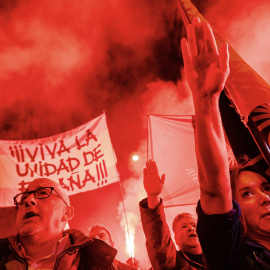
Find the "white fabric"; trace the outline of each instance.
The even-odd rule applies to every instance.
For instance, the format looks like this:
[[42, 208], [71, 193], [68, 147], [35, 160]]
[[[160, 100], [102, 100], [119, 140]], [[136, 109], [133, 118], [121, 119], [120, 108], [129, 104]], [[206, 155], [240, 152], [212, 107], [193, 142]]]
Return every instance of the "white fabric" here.
[[33, 140], [15, 141], [0, 140], [0, 207], [13, 205], [13, 197], [17, 194], [24, 191], [30, 181], [36, 178], [45, 177], [59, 182], [69, 196], [70, 195], [99, 188], [118, 181], [118, 173], [116, 167], [116, 159], [107, 127], [105, 114], [102, 115], [81, 126], [66, 132], [50, 137]]
[[190, 212], [195, 215], [195, 208], [199, 198], [199, 191], [198, 172], [195, 151], [193, 120], [193, 116], [176, 116], [154, 115], [149, 115], [148, 122], [148, 158], [152, 159], [156, 162], [160, 175], [165, 174], [166, 176], [164, 189], [161, 195], [163, 200], [168, 223], [171, 224], [173, 218], [180, 212]]

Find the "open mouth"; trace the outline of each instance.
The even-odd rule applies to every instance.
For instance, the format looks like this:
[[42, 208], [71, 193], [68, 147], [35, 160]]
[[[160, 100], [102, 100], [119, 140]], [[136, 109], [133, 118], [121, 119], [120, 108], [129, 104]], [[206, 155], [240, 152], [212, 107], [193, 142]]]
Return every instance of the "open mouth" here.
[[192, 238], [196, 237], [197, 239], [197, 235], [196, 234], [192, 234], [188, 236], [191, 238]]
[[25, 214], [23, 218], [25, 220], [26, 220], [33, 217], [38, 216], [38, 214], [34, 212], [29, 212]]

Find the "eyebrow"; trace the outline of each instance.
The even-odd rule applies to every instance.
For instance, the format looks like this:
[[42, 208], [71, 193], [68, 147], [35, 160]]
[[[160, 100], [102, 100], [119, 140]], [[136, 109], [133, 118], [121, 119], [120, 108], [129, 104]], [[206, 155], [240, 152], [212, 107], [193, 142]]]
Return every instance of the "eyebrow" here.
[[[248, 190], [254, 188], [250, 186], [245, 186], [247, 187], [244, 187], [240, 189], [239, 188], [239, 192], [244, 190]], [[260, 187], [262, 187], [269, 186], [270, 184], [268, 182], [264, 182], [262, 183], [261, 183]]]
[[197, 223], [193, 221], [191, 222], [180, 223], [180, 225], [184, 225], [193, 224], [197, 224]]
[[239, 193], [241, 191], [252, 189], [252, 187], [248, 186], [246, 187], [242, 187], [244, 188], [239, 189]]
[[[22, 192], [22, 193], [34, 191], [44, 187], [42, 186], [39, 186], [29, 191], [27, 186], [27, 188], [26, 188], [24, 192]], [[47, 188], [49, 186], [47, 186], [43, 188]]]

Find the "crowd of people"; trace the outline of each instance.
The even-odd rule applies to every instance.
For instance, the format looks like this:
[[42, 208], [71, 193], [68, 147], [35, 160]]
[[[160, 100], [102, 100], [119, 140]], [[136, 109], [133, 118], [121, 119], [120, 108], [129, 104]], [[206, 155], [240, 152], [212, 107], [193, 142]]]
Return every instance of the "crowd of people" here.
[[[172, 225], [174, 234], [174, 242], [171, 236], [165, 217], [161, 195], [165, 182], [165, 175], [160, 176], [155, 161], [148, 160], [143, 172], [144, 186], [147, 196], [139, 204], [148, 255], [153, 269], [211, 269], [216, 270], [241, 269], [245, 270], [270, 269], [270, 186], [267, 175], [255, 166], [240, 164], [230, 172], [226, 146], [219, 108], [219, 97], [229, 74], [229, 57], [228, 46], [225, 42], [218, 50], [213, 33], [209, 25], [201, 22], [196, 16], [187, 28], [187, 38], [183, 38], [181, 42], [185, 75], [192, 92], [196, 119], [195, 140], [200, 188], [200, 199], [197, 206], [197, 218], [188, 213], [177, 213]], [[119, 262], [115, 257], [117, 252], [110, 232], [104, 225], [96, 224], [90, 229], [89, 237], [74, 229], [65, 230], [66, 223], [74, 216], [74, 211], [66, 194], [55, 181], [45, 178], [38, 178], [29, 184], [26, 191], [13, 197], [17, 210], [17, 217], [16, 221], [17, 235], [0, 240], [0, 269], [71, 269], [141, 269], [138, 265], [134, 268], [126, 263]]]

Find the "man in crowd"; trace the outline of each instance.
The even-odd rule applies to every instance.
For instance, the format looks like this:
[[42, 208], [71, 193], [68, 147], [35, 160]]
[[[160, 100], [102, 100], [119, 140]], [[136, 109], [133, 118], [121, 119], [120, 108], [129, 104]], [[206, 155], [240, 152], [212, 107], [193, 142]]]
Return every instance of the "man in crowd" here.
[[[92, 226], [89, 232], [89, 237], [92, 238], [99, 239], [105, 242], [112, 247], [114, 247], [114, 242], [112, 238], [112, 235], [108, 228], [101, 224], [96, 224]], [[115, 259], [114, 258], [113, 265], [114, 269], [123, 270], [130, 270], [141, 269], [137, 267], [132, 267], [128, 264], [123, 263]]]
[[150, 160], [146, 163], [146, 167], [144, 170], [144, 187], [148, 197], [140, 202], [140, 209], [143, 228], [146, 238], [146, 245], [150, 261], [152, 265], [153, 269], [197, 269], [202, 270], [206, 269], [205, 262], [200, 243], [196, 231], [197, 220], [190, 213], [183, 213], [176, 216], [173, 222], [173, 229], [175, 236], [175, 243], [179, 246], [179, 251], [177, 251], [170, 234], [168, 226], [166, 222], [162, 199], [159, 197], [164, 187], [165, 175], [159, 176], [157, 167], [155, 161]]
[[4, 239], [0, 239], [0, 269], [14, 269], [18, 270], [25, 269], [103, 269], [110, 269], [117, 251], [113, 248], [102, 241], [94, 239], [91, 239], [78, 230], [71, 229], [64, 231], [66, 224], [74, 216], [74, 209], [71, 205], [68, 197], [58, 183], [50, 179], [44, 178], [39, 178], [32, 181], [24, 192], [14, 197], [14, 202], [17, 207], [17, 213], [16, 224], [17, 234]]

